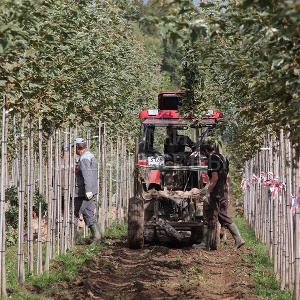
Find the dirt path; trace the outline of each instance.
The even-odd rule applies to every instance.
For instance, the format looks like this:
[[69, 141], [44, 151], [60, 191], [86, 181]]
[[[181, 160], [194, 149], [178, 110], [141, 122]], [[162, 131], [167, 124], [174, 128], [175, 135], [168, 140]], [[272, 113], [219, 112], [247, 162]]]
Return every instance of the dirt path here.
[[119, 241], [110, 246], [105, 246], [100, 256], [83, 267], [75, 281], [66, 286], [63, 292], [59, 292], [56, 296], [62, 299], [259, 299], [255, 294], [254, 285], [249, 276], [252, 267], [240, 261], [246, 249], [236, 251], [232, 249], [233, 241], [229, 240], [227, 245], [222, 245], [221, 250], [209, 252], [189, 247], [176, 249], [163, 246], [148, 246], [139, 251], [127, 249], [126, 241]]

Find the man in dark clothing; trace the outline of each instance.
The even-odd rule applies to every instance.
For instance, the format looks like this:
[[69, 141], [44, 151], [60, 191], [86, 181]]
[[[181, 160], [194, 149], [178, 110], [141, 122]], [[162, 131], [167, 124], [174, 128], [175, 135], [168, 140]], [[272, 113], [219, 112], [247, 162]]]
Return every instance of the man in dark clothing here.
[[227, 214], [228, 203], [228, 199], [227, 178], [229, 170], [229, 162], [222, 155], [215, 152], [215, 148], [213, 144], [208, 143], [201, 146], [202, 153], [208, 157], [208, 174], [210, 181], [208, 192], [209, 192], [208, 202], [206, 206], [204, 220], [203, 238], [201, 243], [193, 246], [196, 247], [210, 249], [211, 240], [212, 240], [217, 222], [219, 221], [221, 225], [228, 228], [235, 241], [235, 248], [239, 248], [245, 243], [241, 236], [237, 227], [232, 220]]
[[195, 149], [195, 144], [188, 136], [180, 135], [177, 134], [177, 129], [171, 126], [167, 126], [167, 137], [164, 142], [164, 153], [170, 154], [183, 152], [185, 151], [185, 147], [187, 146], [192, 149], [193, 152]]
[[92, 240], [97, 243], [101, 243], [101, 236], [99, 228], [94, 214], [95, 204], [94, 204], [98, 190], [98, 184], [97, 180], [98, 174], [98, 168], [96, 159], [92, 153], [86, 149], [86, 144], [83, 139], [77, 137], [76, 142], [76, 154], [80, 156], [79, 160], [76, 166], [75, 187], [74, 211], [75, 223], [75, 228], [77, 228], [77, 225], [80, 214], [82, 213], [85, 224], [90, 228], [92, 235]]

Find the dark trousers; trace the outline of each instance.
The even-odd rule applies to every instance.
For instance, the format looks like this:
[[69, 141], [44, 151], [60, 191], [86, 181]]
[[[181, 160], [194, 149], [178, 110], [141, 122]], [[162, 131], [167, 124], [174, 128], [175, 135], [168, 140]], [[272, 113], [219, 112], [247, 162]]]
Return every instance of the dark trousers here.
[[84, 197], [76, 197], [74, 200], [74, 212], [75, 226], [77, 226], [78, 220], [80, 216], [81, 213], [83, 216], [84, 221], [87, 226], [90, 226], [97, 223], [96, 220], [94, 212], [95, 206], [95, 196], [90, 200], [88, 200]]
[[217, 222], [218, 221], [220, 222], [221, 226], [226, 227], [228, 225], [233, 223], [232, 219], [228, 216], [227, 212], [228, 206], [228, 198], [226, 194], [227, 193], [211, 193], [210, 195], [210, 199], [209, 203], [205, 203], [204, 208], [204, 224], [208, 225], [209, 228], [214, 229]]

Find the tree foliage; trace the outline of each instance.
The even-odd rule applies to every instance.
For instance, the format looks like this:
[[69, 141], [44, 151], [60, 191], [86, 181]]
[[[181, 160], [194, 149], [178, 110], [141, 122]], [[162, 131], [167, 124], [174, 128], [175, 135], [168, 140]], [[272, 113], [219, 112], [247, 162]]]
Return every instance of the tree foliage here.
[[155, 53], [151, 53], [146, 49], [143, 41], [137, 37], [133, 23], [125, 18], [119, 6], [109, 1], [65, 1], [5, 0], [0, 2], [0, 61], [0, 92], [2, 96], [7, 95], [8, 105], [15, 113], [23, 111], [27, 117], [35, 118], [42, 113], [43, 119], [43, 127], [50, 132], [55, 128], [63, 124], [87, 123], [91, 126], [98, 123], [99, 119], [107, 122], [108, 127], [113, 131], [126, 132], [136, 130], [138, 123], [137, 116], [141, 107], [148, 106], [154, 100], [160, 85], [160, 78], [159, 59]]
[[[299, 26], [300, 22], [300, 5], [289, 1], [254, 1], [234, 1], [202, 3], [201, 8], [197, 12], [193, 11], [192, 18], [182, 18], [188, 11], [177, 12], [185, 22], [179, 22], [180, 16], [174, 18], [174, 24], [168, 25], [168, 28], [174, 28], [178, 32], [179, 27], [184, 32], [185, 56], [183, 61], [184, 83], [188, 96], [185, 102], [185, 110], [191, 110], [200, 115], [204, 113], [207, 107], [213, 107], [221, 109], [225, 114], [225, 121], [222, 129], [224, 134], [232, 139], [227, 145], [237, 166], [242, 166], [244, 161], [250, 157], [261, 146], [264, 133], [269, 132], [275, 135], [282, 128], [289, 131], [295, 143], [300, 133], [300, 77], [299, 64], [300, 34]], [[186, 5], [194, 6], [191, 1], [186, 0]]]

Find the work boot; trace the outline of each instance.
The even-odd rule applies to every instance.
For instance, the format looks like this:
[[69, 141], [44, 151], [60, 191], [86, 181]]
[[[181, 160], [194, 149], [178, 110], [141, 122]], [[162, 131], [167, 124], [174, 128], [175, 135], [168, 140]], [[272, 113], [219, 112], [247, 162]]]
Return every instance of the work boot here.
[[228, 225], [228, 228], [231, 234], [235, 241], [235, 248], [237, 249], [244, 245], [245, 243], [245, 242], [242, 238], [238, 229], [235, 223], [233, 223]]
[[99, 244], [101, 243], [101, 236], [98, 224], [95, 223], [95, 224], [89, 226], [90, 229], [92, 234], [92, 242]]
[[221, 228], [220, 235], [220, 241], [225, 242], [227, 238], [226, 235], [226, 228], [222, 226]]
[[78, 225], [78, 219], [76, 218], [74, 218], [74, 243], [75, 245], [79, 245], [81, 243], [80, 238], [79, 230]]
[[203, 225], [203, 235], [202, 240], [200, 244], [194, 244], [193, 243], [192, 248], [198, 248], [206, 250], [207, 248], [207, 243], [208, 231], [208, 227], [207, 225]]
[[[211, 249], [212, 251], [212, 246], [214, 243], [213, 243], [215, 239], [215, 229], [208, 228], [207, 239], [207, 245], [206, 250], [210, 251]], [[215, 249], [213, 249], [213, 250], [217, 250]]]

